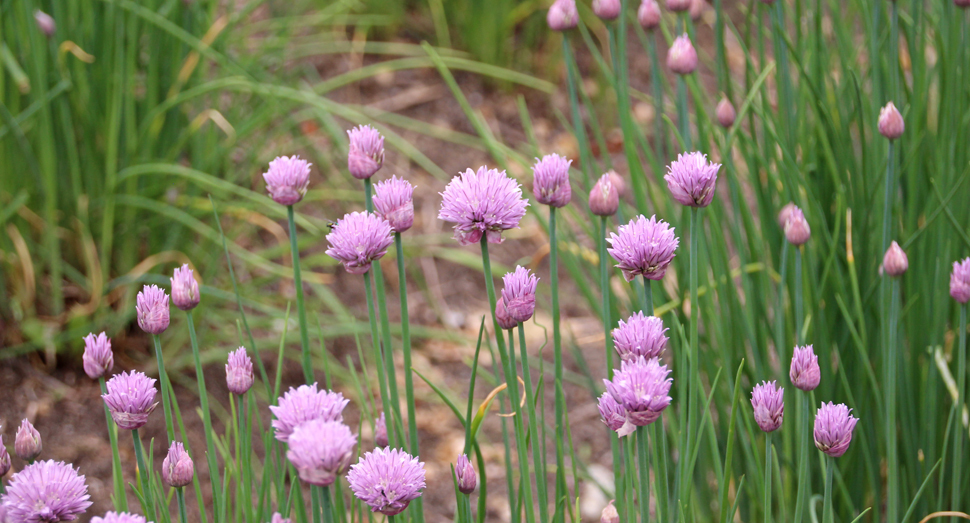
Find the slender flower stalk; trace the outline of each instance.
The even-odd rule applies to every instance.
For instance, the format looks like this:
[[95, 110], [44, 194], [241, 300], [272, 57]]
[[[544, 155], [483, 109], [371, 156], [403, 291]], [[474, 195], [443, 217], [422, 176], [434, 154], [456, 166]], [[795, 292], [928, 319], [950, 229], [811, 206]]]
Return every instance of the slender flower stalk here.
[[[113, 498], [115, 509], [121, 511], [128, 511], [127, 498], [125, 492], [124, 479], [121, 464], [117, 433], [117, 426], [113, 422], [106, 403], [104, 407], [106, 423], [112, 455], [112, 474], [114, 490], [113, 493]], [[98, 378], [100, 388], [103, 396], [107, 393], [105, 378], [102, 376]]]
[[[530, 438], [532, 445], [533, 464], [536, 478], [536, 487], [539, 505], [539, 517], [541, 523], [546, 523], [548, 518], [547, 514], [548, 498], [546, 469], [540, 443], [542, 437], [539, 431], [535, 407], [535, 396], [532, 381], [523, 322], [518, 323], [519, 344], [522, 361], [523, 380], [526, 391], [527, 410], [529, 423]], [[509, 335], [511, 340], [513, 334], [510, 328]]]
[[159, 520], [160, 515], [154, 500], [152, 485], [142, 444], [137, 428], [131, 430], [136, 458], [137, 467], [139, 474], [139, 484], [141, 497], [144, 499], [143, 510], [146, 513], [152, 513], [156, 517], [155, 521]]
[[170, 401], [171, 395], [171, 386], [166, 373], [160, 337], [156, 334], [152, 335], [154, 345], [161, 389], [164, 419], [166, 428], [167, 441], [173, 441], [175, 436], [173, 419], [171, 411]]
[[165, 420], [167, 439], [170, 443], [174, 438], [174, 428], [170, 405], [171, 385], [168, 381], [164, 363], [164, 359], [159, 335], [166, 330], [170, 323], [169, 296], [161, 289], [154, 285], [148, 286], [146, 285], [136, 298], [136, 311], [139, 327], [144, 331], [151, 334], [153, 339], [162, 395], [163, 411]]
[[766, 432], [765, 484], [764, 489], [764, 523], [771, 523], [771, 494], [772, 456], [771, 433], [781, 427], [784, 408], [783, 390], [773, 381], [763, 383], [755, 387], [752, 393], [752, 404], [755, 420], [761, 429]]
[[842, 456], [847, 450], [852, 438], [858, 419], [851, 415], [851, 410], [844, 404], [823, 403], [817, 412], [814, 430], [814, 438], [816, 447], [826, 455], [825, 505], [823, 523], [834, 523], [832, 504], [832, 485], [835, 462], [834, 458]]
[[314, 380], [309, 344], [309, 338], [301, 271], [300, 264], [300, 259], [294, 210], [293, 205], [288, 205], [287, 210], [291, 255], [297, 301], [298, 320], [299, 324], [301, 341], [301, 362], [306, 382], [311, 384]]
[[[970, 256], [961, 261], [953, 263], [950, 281], [950, 295], [958, 302], [960, 309], [958, 344], [955, 348], [958, 354], [957, 379], [957, 401], [953, 404], [957, 416], [961, 415], [960, 410], [967, 400], [967, 341], [966, 337], [967, 327], [967, 303], [970, 299]], [[966, 431], [961, 423], [955, 423], [953, 454], [953, 464], [963, 463], [963, 451], [966, 441]], [[952, 495], [954, 510], [959, 508], [958, 500], [961, 500], [962, 468], [958, 466], [953, 469], [952, 484]]]

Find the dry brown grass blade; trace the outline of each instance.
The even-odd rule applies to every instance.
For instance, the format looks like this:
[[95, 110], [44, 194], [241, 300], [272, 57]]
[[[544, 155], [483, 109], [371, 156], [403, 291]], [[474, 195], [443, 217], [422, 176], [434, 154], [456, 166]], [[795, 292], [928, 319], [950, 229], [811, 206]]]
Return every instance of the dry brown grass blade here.
[[924, 523], [932, 519], [943, 517], [958, 517], [970, 520], [970, 515], [961, 512], [953, 511], [941, 511], [939, 512], [931, 513], [921, 520], [920, 523]]

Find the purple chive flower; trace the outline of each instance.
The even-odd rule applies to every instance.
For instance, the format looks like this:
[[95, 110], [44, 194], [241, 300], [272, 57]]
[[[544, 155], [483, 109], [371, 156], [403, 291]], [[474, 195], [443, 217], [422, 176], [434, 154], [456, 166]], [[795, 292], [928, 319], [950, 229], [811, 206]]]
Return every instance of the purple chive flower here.
[[164, 482], [171, 487], [180, 488], [192, 483], [194, 474], [194, 465], [192, 459], [185, 450], [181, 442], [173, 441], [163, 462], [162, 467], [162, 477]]
[[117, 512], [109, 511], [102, 517], [95, 516], [91, 518], [90, 523], [148, 523], [145, 517], [140, 515], [124, 512]]
[[376, 447], [387, 447], [389, 444], [385, 414], [382, 412], [380, 416], [375, 421], [375, 433], [374, 438]]
[[318, 418], [306, 422], [298, 426], [289, 437], [287, 457], [297, 470], [301, 479], [310, 485], [331, 486], [338, 476], [345, 473], [353, 457], [357, 439], [348, 426], [339, 421], [327, 421]]
[[[698, 59], [695, 48], [687, 34], [683, 34], [675, 39], [668, 51], [667, 58], [667, 66], [675, 73], [681, 75], [687, 75], [692, 73], [696, 70], [698, 63]], [[688, 0], [688, 9], [690, 1]]]
[[192, 269], [189, 268], [188, 264], [184, 264], [179, 268], [175, 268], [173, 277], [170, 279], [172, 291], [172, 301], [175, 306], [183, 311], [187, 311], [196, 307], [200, 301], [200, 293], [198, 283], [194, 277]]
[[271, 519], [271, 523], [293, 523], [291, 519], [287, 518], [283, 518], [283, 517], [279, 512], [275, 512], [272, 517]]
[[626, 409], [628, 419], [633, 425], [640, 426], [648, 425], [658, 419], [665, 408], [671, 403], [669, 392], [673, 380], [669, 378], [670, 370], [665, 366], [660, 365], [657, 359], [647, 359], [640, 357], [635, 360], [621, 362], [621, 369], [615, 373], [612, 381], [603, 379], [607, 390], [614, 399]]
[[665, 349], [669, 338], [664, 334], [668, 329], [664, 328], [662, 320], [655, 316], [646, 316], [639, 310], [625, 321], [620, 320], [617, 328], [612, 331], [612, 335], [615, 349], [623, 361], [634, 360], [639, 357], [650, 359], [659, 357]]
[[347, 131], [349, 139], [348, 169], [355, 178], [363, 180], [371, 177], [382, 167], [384, 159], [384, 138], [376, 129], [368, 125], [362, 125]]
[[254, 380], [253, 364], [244, 347], [240, 346], [237, 350], [229, 353], [227, 365], [225, 365], [227, 386], [230, 392], [239, 395], [243, 395], [252, 387]]
[[614, 505], [614, 501], [612, 499], [602, 511], [600, 519], [600, 523], [619, 523], [620, 520], [618, 512]]
[[392, 230], [390, 224], [384, 219], [372, 213], [360, 212], [351, 212], [338, 221], [326, 238], [331, 246], [325, 252], [330, 256], [343, 264], [346, 270], [352, 274], [365, 274], [370, 268], [373, 261], [378, 260], [385, 255], [388, 247], [393, 243]]
[[851, 416], [851, 410], [844, 404], [829, 403], [823, 403], [817, 412], [814, 428], [814, 439], [817, 448], [827, 455], [834, 457], [840, 457], [846, 452], [851, 441], [854, 429], [859, 419]]
[[635, 432], [636, 426], [629, 422], [626, 409], [614, 399], [614, 398], [609, 392], [605, 392], [600, 397], [598, 401], [598, 409], [601, 417], [601, 421], [605, 424], [621, 438]]
[[84, 371], [90, 378], [95, 379], [101, 378], [106, 373], [111, 371], [113, 367], [113, 354], [111, 346], [111, 340], [106, 335], [104, 331], [96, 336], [92, 333], [82, 339], [85, 341], [85, 347], [82, 359]]
[[134, 371], [130, 372], [123, 372], [111, 378], [106, 384], [107, 392], [102, 397], [113, 419], [120, 428], [128, 430], [134, 430], [140, 428], [146, 424], [149, 416], [158, 404], [154, 401], [156, 394], [155, 384], [156, 380], [147, 377], [144, 373]]
[[902, 136], [905, 129], [905, 124], [902, 115], [892, 102], [888, 102], [886, 106], [881, 109], [879, 114], [877, 126], [880, 133], [889, 140], [895, 140]]
[[699, 20], [704, 10], [705, 4], [705, 0], [692, 0], [689, 10], [689, 15], [691, 19], [695, 21]]
[[908, 257], [895, 240], [893, 241], [885, 254], [882, 266], [882, 271], [892, 277], [898, 277], [904, 274], [908, 268]]
[[612, 216], [617, 212], [619, 205], [619, 190], [612, 182], [610, 173], [604, 173], [595, 184], [589, 195], [589, 204], [590, 210], [594, 215], [601, 216]]
[[279, 204], [289, 206], [300, 202], [306, 194], [309, 182], [310, 168], [311, 164], [297, 156], [288, 157], [282, 156], [276, 158], [269, 163], [268, 171], [262, 175], [267, 185], [267, 190], [271, 198]]
[[790, 203], [791, 207], [785, 206], [788, 210], [785, 224], [783, 225], [786, 238], [792, 245], [799, 246], [807, 242], [810, 238], [811, 234], [811, 230], [802, 210], [796, 206]]
[[318, 390], [316, 382], [311, 385], [302, 385], [296, 389], [290, 388], [278, 401], [278, 405], [271, 405], [269, 408], [276, 419], [272, 421], [276, 439], [286, 443], [296, 427], [307, 421], [315, 419], [321, 419], [325, 421], [343, 421], [342, 412], [349, 402], [341, 393], [324, 390]]
[[498, 300], [496, 304], [495, 313], [495, 318], [501, 329], [509, 330], [515, 328], [518, 324], [511, 316], [509, 311], [503, 300]]
[[721, 165], [707, 161], [706, 155], [699, 152], [694, 152], [686, 154], [679, 154], [677, 160], [671, 163], [664, 178], [674, 199], [683, 205], [694, 207], [706, 207], [712, 202], [716, 188], [717, 174]]
[[362, 456], [356, 465], [352, 465], [347, 477], [348, 482], [356, 497], [371, 507], [372, 511], [391, 516], [401, 513], [411, 501], [419, 497], [426, 486], [424, 464], [401, 449], [385, 449], [379, 448]]
[[67, 463], [48, 460], [31, 464], [12, 476], [6, 490], [6, 494], [0, 498], [0, 504], [6, 508], [6, 523], [51, 523], [74, 520], [91, 506], [84, 476]]
[[691, 0], [667, 0], [666, 5], [668, 10], [675, 12], [688, 11], [690, 8]]
[[467, 454], [460, 454], [457, 459], [454, 469], [459, 491], [464, 494], [470, 494], [477, 488], [477, 474], [468, 457]]
[[[12, 465], [10, 456], [6, 448], [3, 444], [2, 435], [0, 435], [0, 478], [6, 475], [9, 471]], [[4, 520], [0, 517], [0, 523]], [[2, 507], [1, 503], [0, 507]]]
[[503, 276], [504, 287], [501, 292], [502, 300], [511, 320], [517, 323], [522, 323], [529, 320], [533, 316], [535, 308], [535, 297], [538, 279], [527, 269], [517, 265], [515, 271], [508, 273]]
[[950, 279], [950, 295], [958, 302], [965, 305], [970, 299], [970, 256], [962, 261], [953, 263], [953, 268]]
[[140, 328], [144, 331], [151, 334], [160, 334], [166, 330], [169, 325], [170, 320], [169, 297], [162, 289], [154, 285], [149, 286], [147, 285], [136, 295], [136, 305], [137, 321]]
[[794, 349], [790, 367], [790, 379], [793, 385], [797, 388], [804, 391], [812, 391], [820, 384], [820, 368], [818, 362], [818, 357], [814, 353], [812, 344], [800, 347], [796, 346]]
[[34, 426], [27, 419], [23, 419], [15, 437], [15, 454], [21, 459], [29, 462], [34, 460], [41, 452], [43, 447], [41, 436]]
[[445, 221], [454, 223], [454, 237], [462, 246], [478, 242], [484, 233], [489, 243], [503, 242], [502, 234], [505, 230], [518, 228], [520, 221], [525, 214], [528, 201], [523, 198], [520, 185], [504, 172], [482, 166], [476, 172], [469, 169], [452, 179], [441, 194], [443, 198], [438, 218]]
[[718, 123], [725, 128], [729, 128], [734, 124], [736, 117], [736, 112], [734, 107], [725, 95], [720, 101], [716, 107], [715, 112]]
[[621, 9], [621, 4], [620, 0], [593, 0], [592, 4], [592, 8], [595, 14], [600, 18], [606, 20], [614, 20], [619, 16]]
[[547, 23], [550, 28], [555, 31], [563, 31], [577, 27], [578, 22], [578, 12], [576, 7], [575, 0], [556, 0], [550, 7], [547, 14]]
[[558, 208], [566, 206], [571, 198], [571, 188], [569, 178], [569, 168], [571, 161], [554, 153], [545, 156], [541, 159], [537, 159], [532, 169], [534, 174], [533, 189], [536, 199], [539, 203]]
[[970, 7], [970, 0], [954, 0], [955, 7], [956, 6], [962, 8], [966, 8]]
[[390, 179], [379, 182], [374, 186], [375, 193], [372, 197], [376, 214], [387, 221], [394, 232], [403, 233], [412, 227], [414, 219], [414, 209], [412, 197], [414, 186], [402, 178], [393, 177]]
[[659, 26], [661, 18], [661, 14], [659, 5], [656, 0], [642, 0], [638, 8], [637, 16], [639, 24], [646, 30], [652, 30]]
[[780, 428], [783, 420], [784, 408], [784, 392], [783, 388], [777, 386], [775, 381], [768, 382], [766, 381], [754, 387], [751, 400], [755, 420], [761, 429], [766, 432], [772, 432]]
[[610, 245], [608, 252], [619, 263], [615, 266], [620, 268], [626, 280], [631, 281], [637, 276], [642, 276], [647, 279], [658, 280], [663, 278], [679, 244], [679, 240], [674, 231], [667, 223], [652, 216], [649, 220], [640, 215], [618, 229], [618, 234], [612, 232], [607, 240]]
[[793, 210], [797, 208], [797, 207], [793, 202], [789, 202], [780, 210], [777, 217], [779, 226], [784, 229]]
[[49, 38], [56, 32], [56, 23], [53, 17], [43, 11], [35, 10], [34, 13], [34, 18], [38, 27], [45, 36]]

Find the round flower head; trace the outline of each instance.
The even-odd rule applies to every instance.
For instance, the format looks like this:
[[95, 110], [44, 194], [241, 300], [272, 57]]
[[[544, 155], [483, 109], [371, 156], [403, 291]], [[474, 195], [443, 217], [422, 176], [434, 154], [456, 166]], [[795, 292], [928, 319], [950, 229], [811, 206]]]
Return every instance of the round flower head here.
[[43, 11], [35, 10], [34, 13], [34, 18], [38, 28], [47, 38], [52, 37], [56, 30], [56, 23], [53, 17]]
[[287, 457], [297, 470], [300, 478], [308, 484], [322, 486], [331, 486], [338, 476], [346, 472], [354, 455], [354, 449], [358, 439], [344, 423], [337, 421], [325, 421], [321, 419], [314, 419], [299, 425], [289, 437]]
[[673, 380], [668, 377], [670, 370], [665, 366], [660, 365], [657, 359], [647, 359], [640, 357], [635, 360], [621, 362], [621, 369], [615, 373], [612, 381], [604, 380], [607, 390], [619, 404], [626, 408], [628, 420], [634, 425], [639, 426], [649, 425], [658, 419], [662, 412], [671, 402], [669, 391]]
[[547, 23], [550, 28], [555, 31], [563, 31], [577, 27], [578, 22], [578, 12], [576, 7], [575, 0], [556, 0], [550, 7], [547, 14]]
[[515, 270], [503, 276], [504, 287], [501, 292], [503, 302], [511, 319], [519, 324], [528, 320], [533, 316], [535, 308], [535, 296], [538, 279], [526, 269], [518, 265]]
[[[667, 60], [667, 66], [675, 73], [681, 75], [685, 75], [693, 73], [696, 69], [698, 64], [698, 59], [695, 48], [687, 34], [683, 34], [675, 39], [668, 51]], [[688, 0], [688, 9], [691, 0]]]
[[769, 382], [765, 381], [753, 388], [751, 401], [754, 413], [755, 420], [761, 429], [766, 432], [772, 432], [780, 428], [783, 420], [784, 408], [784, 403], [783, 388], [777, 386], [775, 381]]
[[592, 5], [593, 12], [600, 18], [606, 20], [614, 20], [619, 16], [621, 9], [621, 4], [620, 0], [593, 0]]
[[679, 12], [688, 11], [690, 8], [691, 0], [667, 0], [666, 5], [667, 9], [674, 12]]
[[893, 241], [885, 254], [881, 270], [892, 277], [897, 277], [903, 275], [908, 268], [908, 259], [905, 253], [900, 247], [896, 241]]
[[545, 156], [541, 159], [537, 159], [532, 169], [534, 174], [533, 188], [536, 199], [539, 203], [559, 208], [567, 205], [571, 198], [571, 188], [569, 180], [569, 168], [571, 161], [554, 153]]
[[704, 10], [705, 4], [705, 0], [692, 0], [690, 6], [689, 11], [689, 15], [692, 20], [695, 21], [699, 20]]
[[49, 460], [30, 464], [12, 476], [6, 490], [6, 494], [0, 498], [0, 504], [6, 507], [6, 523], [51, 523], [74, 520], [91, 506], [84, 477], [67, 463]]
[[792, 202], [785, 204], [779, 212], [777, 217], [779, 226], [784, 230], [784, 229], [793, 210], [799, 208]]
[[471, 494], [477, 486], [477, 477], [476, 472], [469, 459], [467, 454], [460, 454], [457, 459], [454, 469], [459, 491], [465, 494]]
[[796, 206], [792, 205], [787, 214], [787, 220], [784, 226], [784, 231], [786, 238], [792, 245], [799, 246], [807, 242], [810, 238], [811, 234], [811, 230], [802, 210]]
[[269, 523], [293, 523], [291, 519], [287, 518], [283, 518], [283, 517], [279, 512], [275, 512], [272, 516], [271, 518], [271, 522]]
[[401, 449], [388, 449], [378, 448], [361, 456], [357, 464], [352, 465], [347, 477], [348, 482], [356, 497], [371, 507], [373, 512], [379, 512], [388, 516], [396, 515], [405, 510], [410, 502], [419, 497], [426, 486], [424, 464]]
[[376, 447], [387, 447], [389, 444], [385, 414], [382, 412], [380, 416], [375, 421], [375, 433], [374, 438]]
[[619, 523], [620, 520], [618, 512], [614, 505], [612, 499], [607, 505], [601, 512], [600, 523]]
[[845, 404], [823, 403], [817, 412], [814, 428], [814, 440], [817, 448], [827, 455], [834, 457], [840, 457], [846, 452], [851, 441], [854, 429], [859, 419], [851, 416], [851, 410]]
[[694, 152], [686, 154], [679, 154], [677, 160], [671, 163], [664, 178], [674, 199], [683, 205], [694, 207], [706, 207], [712, 202], [716, 188], [717, 174], [721, 165], [707, 161], [706, 155], [699, 152]]
[[318, 390], [316, 382], [311, 385], [302, 385], [297, 388], [290, 388], [278, 401], [278, 405], [270, 405], [270, 409], [275, 418], [272, 422], [276, 439], [286, 443], [296, 427], [307, 421], [315, 419], [321, 419], [325, 421], [343, 421], [342, 412], [349, 402], [341, 393], [324, 390]]
[[25, 461], [31, 462], [39, 456], [43, 448], [41, 436], [34, 426], [27, 420], [27, 419], [23, 419], [15, 437], [15, 454], [21, 459]]
[[958, 302], [965, 305], [970, 299], [970, 256], [962, 261], [953, 263], [953, 268], [950, 279], [950, 295]]
[[639, 357], [650, 359], [659, 357], [665, 349], [669, 338], [665, 334], [666, 330], [661, 319], [655, 316], [646, 316], [639, 310], [625, 321], [620, 320], [617, 328], [612, 331], [612, 335], [615, 349], [623, 361], [634, 360]]
[[[0, 435], [0, 478], [6, 475], [9, 471], [12, 465], [10, 456], [6, 448], [3, 444], [2, 435]], [[0, 523], [2, 523], [2, 518], [0, 518]]]
[[147, 377], [144, 373], [134, 371], [130, 372], [123, 372], [111, 378], [106, 384], [107, 392], [102, 397], [113, 419], [121, 429], [132, 430], [140, 428], [146, 424], [150, 414], [158, 404], [154, 401], [156, 395], [155, 380]]
[[496, 304], [495, 313], [495, 317], [497, 322], [501, 328], [507, 330], [515, 328], [518, 324], [511, 316], [510, 313], [503, 300], [498, 300]]
[[614, 399], [612, 395], [608, 392], [604, 392], [600, 397], [598, 401], [598, 409], [601, 417], [601, 421], [621, 437], [627, 436], [635, 431], [636, 426], [629, 422], [626, 409]]
[[612, 232], [607, 240], [610, 245], [608, 252], [619, 263], [615, 266], [620, 268], [626, 280], [631, 281], [637, 276], [642, 276], [647, 279], [658, 280], [663, 278], [679, 244], [674, 229], [665, 222], [652, 216], [649, 220], [640, 215], [618, 229], [618, 234]]
[[362, 125], [347, 131], [349, 139], [348, 166], [349, 171], [355, 178], [363, 180], [371, 177], [381, 168], [384, 160], [384, 138], [376, 129], [368, 125]]
[[240, 346], [237, 350], [229, 353], [227, 365], [225, 365], [227, 386], [230, 392], [239, 395], [243, 395], [252, 387], [254, 380], [253, 364], [244, 347]]
[[820, 368], [818, 362], [818, 357], [814, 353], [812, 344], [800, 347], [798, 346], [794, 347], [793, 355], [790, 367], [790, 379], [793, 385], [797, 388], [804, 391], [812, 391], [820, 384]]
[[90, 523], [148, 523], [145, 517], [140, 515], [124, 512], [117, 512], [109, 511], [102, 517], [95, 516], [91, 518]]
[[470, 169], [452, 179], [441, 194], [443, 198], [438, 218], [455, 224], [455, 239], [462, 245], [477, 243], [484, 233], [489, 243], [499, 243], [503, 241], [502, 234], [505, 230], [518, 228], [520, 221], [525, 214], [528, 201], [523, 198], [521, 188], [515, 180], [507, 176], [505, 172], [483, 166], [476, 171]]
[[612, 182], [610, 173], [604, 173], [595, 184], [589, 195], [589, 204], [590, 210], [594, 215], [601, 216], [612, 216], [617, 212], [619, 205], [619, 190]]
[[185, 450], [183, 444], [180, 442], [173, 441], [166, 457], [164, 458], [162, 466], [162, 477], [164, 482], [171, 487], [180, 488], [192, 483], [194, 472], [194, 467], [192, 459]]
[[267, 185], [267, 190], [271, 198], [279, 204], [289, 206], [300, 202], [306, 194], [309, 182], [310, 168], [311, 164], [297, 156], [288, 157], [282, 156], [276, 158], [269, 163], [268, 171], [262, 175]]
[[326, 238], [331, 246], [325, 252], [330, 256], [343, 264], [346, 270], [352, 274], [364, 274], [369, 270], [373, 261], [378, 260], [385, 255], [387, 249], [393, 241], [391, 226], [386, 220], [372, 213], [358, 212], [351, 212], [338, 221]]
[[640, 25], [647, 30], [652, 30], [659, 26], [661, 15], [659, 5], [656, 0], [642, 0], [637, 11], [637, 18]]
[[160, 334], [166, 330], [170, 321], [169, 296], [161, 289], [154, 285], [149, 286], [147, 285], [136, 295], [136, 305], [137, 321], [140, 328], [144, 331], [151, 334]]
[[85, 345], [84, 352], [82, 357], [83, 367], [85, 372], [90, 378], [95, 379], [101, 378], [104, 374], [111, 371], [113, 367], [113, 354], [111, 346], [111, 341], [103, 331], [96, 336], [92, 333], [83, 338]]
[[414, 220], [414, 209], [412, 197], [414, 186], [402, 178], [393, 177], [375, 184], [373, 201], [376, 214], [387, 221], [393, 232], [402, 233], [411, 228]]
[[189, 268], [188, 264], [184, 264], [179, 268], [175, 268], [173, 277], [170, 279], [172, 290], [172, 302], [178, 308], [184, 311], [190, 310], [196, 307], [200, 301], [199, 285], [193, 275], [193, 271]]
[[902, 136], [905, 129], [905, 124], [902, 115], [892, 102], [888, 102], [887, 105], [880, 110], [877, 127], [879, 131], [882, 135], [890, 140], [894, 140]]
[[736, 117], [736, 112], [734, 107], [726, 97], [722, 97], [715, 110], [717, 122], [724, 128], [729, 128], [734, 124]]

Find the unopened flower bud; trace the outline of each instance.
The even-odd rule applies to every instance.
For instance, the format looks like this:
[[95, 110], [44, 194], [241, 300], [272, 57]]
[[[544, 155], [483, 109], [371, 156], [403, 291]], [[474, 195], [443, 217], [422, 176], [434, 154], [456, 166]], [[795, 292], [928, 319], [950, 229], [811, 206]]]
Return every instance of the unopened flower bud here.
[[600, 18], [606, 20], [614, 20], [619, 16], [621, 9], [621, 4], [620, 0], [593, 0], [592, 4], [592, 8], [595, 14]]
[[605, 506], [601, 513], [600, 523], [619, 523], [619, 514], [613, 503], [615, 503], [611, 500], [606, 507]]
[[477, 486], [477, 477], [476, 472], [466, 454], [460, 454], [455, 465], [455, 473], [459, 491], [464, 494], [471, 494]]
[[726, 97], [723, 97], [716, 107], [715, 111], [717, 120], [720, 125], [725, 128], [729, 128], [734, 124], [736, 117], [736, 112], [734, 107]]
[[0, 479], [10, 470], [11, 466], [11, 460], [6, 448], [3, 444], [2, 439], [2, 435], [0, 435]]
[[240, 346], [237, 350], [230, 353], [225, 367], [226, 373], [227, 387], [232, 394], [243, 395], [252, 387], [254, 380], [253, 366], [252, 361], [247, 354], [245, 347]]
[[690, 8], [692, 0], [667, 0], [666, 5], [667, 9], [674, 12], [679, 12], [688, 11]]
[[375, 446], [380, 447], [387, 447], [389, 443], [386, 422], [385, 414], [382, 412], [379, 418], [375, 419]]
[[685, 75], [693, 73], [696, 69], [698, 64], [698, 57], [689, 37], [687, 34], [681, 34], [673, 43], [668, 51], [667, 60], [667, 66], [674, 72], [681, 75]]
[[897, 277], [903, 275], [908, 268], [908, 259], [905, 253], [895, 240], [891, 244], [884, 257], [882, 268], [885, 273], [892, 277]]
[[382, 167], [385, 155], [384, 148], [384, 138], [376, 129], [368, 125], [361, 125], [347, 132], [349, 137], [348, 170], [355, 178], [363, 180], [369, 178]]
[[642, 0], [638, 9], [637, 16], [639, 24], [646, 30], [652, 30], [659, 26], [661, 15], [659, 5], [656, 0]]
[[705, 0], [691, 0], [689, 11], [689, 15], [692, 20], [695, 21], [699, 20], [702, 14], [705, 7]]
[[784, 226], [784, 230], [786, 238], [790, 243], [796, 246], [804, 245], [810, 238], [811, 232], [808, 224], [801, 209], [795, 206], [790, 210], [787, 220]]
[[957, 7], [966, 8], [970, 7], [970, 0], [954, 0], [954, 3]]
[[16, 434], [15, 441], [15, 452], [18, 457], [25, 461], [32, 462], [42, 452], [42, 442], [40, 434], [28, 420], [24, 419]]
[[950, 294], [958, 303], [965, 304], [970, 300], [970, 256], [961, 261], [953, 263], [953, 268], [950, 279]]
[[193, 270], [189, 268], [188, 264], [184, 264], [179, 268], [175, 268], [173, 277], [170, 278], [172, 294], [171, 292], [172, 303], [178, 308], [184, 311], [190, 310], [196, 307], [200, 301], [200, 293], [198, 283], [193, 274]]
[[549, 9], [547, 15], [547, 23], [551, 30], [558, 31], [563, 31], [574, 28], [578, 25], [578, 12], [576, 7], [575, 0], [556, 0]]
[[194, 466], [192, 461], [181, 442], [172, 442], [167, 455], [163, 460], [162, 469], [162, 477], [164, 482], [171, 487], [180, 488], [192, 483], [194, 472]]
[[97, 379], [103, 377], [105, 373], [110, 372], [113, 367], [113, 355], [111, 345], [111, 340], [103, 332], [96, 336], [92, 332], [84, 338], [85, 346], [84, 352], [82, 357], [83, 367], [87, 375], [92, 379]]
[[56, 29], [56, 24], [54, 19], [48, 14], [39, 10], [35, 10], [34, 15], [35, 21], [38, 27], [48, 38], [52, 37]]
[[596, 183], [590, 192], [589, 199], [589, 204], [590, 210], [594, 215], [601, 216], [612, 216], [617, 212], [619, 204], [619, 192], [617, 187], [611, 182], [611, 173], [604, 173]]
[[783, 229], [787, 223], [793, 209], [796, 209], [797, 207], [793, 202], [789, 202], [779, 211], [778, 216], [778, 222], [779, 226]]
[[894, 140], [900, 137], [903, 133], [905, 129], [905, 124], [901, 114], [892, 102], [888, 102], [886, 106], [881, 109], [878, 121], [878, 129], [881, 134], [890, 140]]

